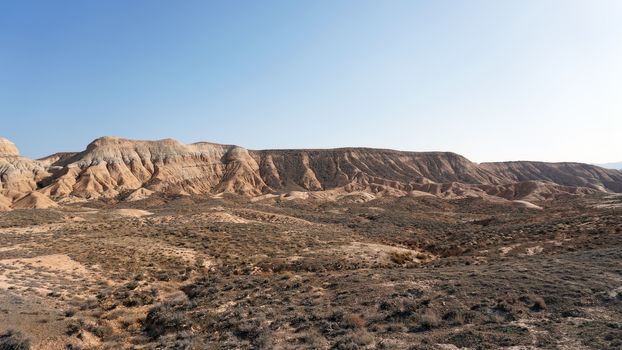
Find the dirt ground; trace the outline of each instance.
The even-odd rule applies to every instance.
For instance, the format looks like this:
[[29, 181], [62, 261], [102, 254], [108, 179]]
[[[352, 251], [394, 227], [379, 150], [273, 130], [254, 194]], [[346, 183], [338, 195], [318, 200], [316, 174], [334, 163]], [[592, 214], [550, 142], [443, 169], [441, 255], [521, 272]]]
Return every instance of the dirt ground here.
[[169, 198], [153, 196], [145, 200], [118, 203], [98, 201], [42, 210], [18, 210], [0, 213], [0, 350], [17, 343], [35, 349], [454, 349], [622, 349], [622, 195], [569, 196], [535, 203], [536, 207], [491, 202], [477, 198], [444, 200], [429, 196], [374, 199], [361, 204], [307, 199], [280, 200], [276, 197], [252, 201], [238, 196]]

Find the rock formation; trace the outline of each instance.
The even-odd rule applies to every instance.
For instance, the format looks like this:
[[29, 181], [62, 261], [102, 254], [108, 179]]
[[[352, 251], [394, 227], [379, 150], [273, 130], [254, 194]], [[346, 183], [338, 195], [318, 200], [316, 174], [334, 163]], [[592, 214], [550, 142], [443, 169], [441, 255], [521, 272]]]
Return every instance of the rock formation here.
[[0, 138], [0, 210], [8, 210], [9, 204], [29, 193], [37, 189], [37, 181], [44, 179], [50, 176], [44, 165], [40, 163], [21, 156], [17, 147], [11, 142], [4, 138]]
[[16, 157], [20, 156], [19, 150], [18, 149], [15, 144], [8, 140], [8, 139], [0, 137], [0, 157]]
[[[579, 163], [508, 162], [476, 164], [457, 154], [448, 152], [405, 152], [390, 150], [362, 148], [349, 148], [314, 150], [248, 150], [241, 147], [203, 142], [187, 145], [171, 139], [155, 141], [135, 141], [112, 137], [103, 137], [91, 142], [84, 151], [77, 153], [60, 153], [38, 160], [31, 160], [20, 156], [17, 147], [7, 139], [0, 139], [0, 209], [51, 206], [50, 201], [72, 198], [93, 199], [103, 197], [130, 200], [144, 199], [155, 193], [174, 195], [212, 194], [231, 192], [254, 197], [276, 194], [287, 199], [286, 193], [310, 192], [317, 193], [356, 193], [356, 200], [365, 200], [363, 193], [378, 195], [408, 195], [429, 194], [446, 198], [475, 196], [482, 197], [498, 197], [510, 200], [544, 200], [560, 194], [582, 194], [594, 192], [622, 192], [622, 172]], [[324, 198], [318, 194], [311, 198]]]

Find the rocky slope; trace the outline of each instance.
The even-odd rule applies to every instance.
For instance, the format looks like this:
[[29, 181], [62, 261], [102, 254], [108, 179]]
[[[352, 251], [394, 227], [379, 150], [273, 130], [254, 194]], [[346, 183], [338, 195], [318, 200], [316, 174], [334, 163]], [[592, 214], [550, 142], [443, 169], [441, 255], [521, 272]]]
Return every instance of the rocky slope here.
[[[350, 148], [315, 150], [267, 150], [255, 151], [236, 146], [207, 143], [184, 144], [171, 139], [155, 141], [135, 141], [112, 137], [103, 137], [92, 142], [82, 153], [60, 153], [38, 160], [31, 160], [20, 156], [15, 144], [0, 138], [0, 209], [51, 206], [49, 198], [57, 201], [77, 198], [90, 199], [103, 197], [133, 200], [145, 198], [154, 193], [184, 195], [231, 192], [255, 197], [281, 195], [297, 198], [307, 198], [309, 192], [316, 198], [340, 198], [352, 193], [383, 195], [420, 195], [429, 194], [448, 198], [474, 196], [509, 199], [546, 199], [562, 193], [622, 192], [622, 172], [579, 163], [510, 162], [476, 164], [457, 154], [446, 152], [405, 152], [389, 150], [361, 148]], [[368, 199], [375, 196], [361, 195]], [[291, 195], [300, 192], [305, 195]]]
[[7, 204], [12, 202], [37, 189], [37, 181], [41, 180], [50, 176], [44, 165], [37, 161], [34, 161], [27, 158], [21, 157], [17, 148], [13, 143], [6, 139], [0, 137], [0, 208], [7, 206]]
[[587, 164], [577, 163], [555, 163], [533, 162], [523, 161], [519, 162], [484, 163], [479, 166], [497, 174], [503, 178], [506, 182], [539, 181], [547, 181], [566, 186], [593, 188], [600, 191], [605, 191], [622, 192], [622, 183], [620, 180], [620, 171], [611, 170]]

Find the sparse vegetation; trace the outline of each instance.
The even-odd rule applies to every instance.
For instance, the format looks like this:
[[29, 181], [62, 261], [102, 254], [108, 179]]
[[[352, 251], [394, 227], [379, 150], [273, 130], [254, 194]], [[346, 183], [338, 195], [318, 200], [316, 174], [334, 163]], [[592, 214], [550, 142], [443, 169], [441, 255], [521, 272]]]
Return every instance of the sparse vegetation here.
[[[350, 349], [435, 348], [437, 343], [471, 348], [522, 347], [556, 348], [569, 343], [608, 349], [619, 348], [622, 310], [617, 282], [622, 272], [621, 215], [609, 209], [597, 209], [598, 196], [575, 197], [571, 200], [546, 202], [546, 210], [530, 211], [477, 199], [445, 200], [434, 198], [382, 198], [364, 203], [341, 203], [314, 201], [252, 202], [235, 196], [221, 199], [187, 197], [128, 203], [91, 202], [95, 209], [84, 215], [80, 206], [51, 210], [46, 219], [82, 216], [83, 221], [38, 222], [27, 226], [28, 210], [19, 214], [20, 219], [0, 234], [0, 254], [1, 273], [10, 287], [0, 292], [2, 312], [31, 327], [45, 327], [66, 341], [67, 348], [115, 348], [140, 345], [147, 349], [221, 348]], [[111, 214], [119, 207], [153, 211], [152, 216], [126, 217]], [[49, 301], [49, 306], [27, 302], [39, 298]], [[23, 304], [12, 303], [8, 295], [18, 295]], [[0, 312], [0, 326], [10, 326], [3, 320]], [[55, 261], [71, 267], [60, 268]]]
[[407, 253], [399, 252], [392, 252], [391, 251], [390, 256], [391, 261], [399, 265], [402, 265], [413, 260], [413, 258], [412, 253], [408, 252]]
[[20, 332], [15, 330], [8, 330], [0, 334], [0, 350], [30, 350], [30, 340]]

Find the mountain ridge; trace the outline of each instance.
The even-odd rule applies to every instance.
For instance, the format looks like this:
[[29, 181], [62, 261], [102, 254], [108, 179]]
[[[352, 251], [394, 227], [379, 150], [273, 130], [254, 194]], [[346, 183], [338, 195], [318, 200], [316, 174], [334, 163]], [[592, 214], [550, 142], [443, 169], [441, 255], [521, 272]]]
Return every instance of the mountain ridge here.
[[[622, 192], [622, 172], [582, 163], [565, 162], [555, 163], [519, 161], [475, 163], [454, 152], [418, 152], [360, 147], [345, 147], [329, 149], [298, 149], [250, 150], [239, 146], [202, 142], [184, 144], [174, 139], [152, 140], [135, 140], [106, 136], [93, 140], [82, 152], [61, 152], [34, 161], [20, 156], [16, 146], [6, 139], [0, 139], [0, 193], [5, 199], [2, 203], [13, 203], [36, 191], [35, 200], [23, 201], [37, 208], [38, 201], [50, 205], [39, 194], [55, 200], [110, 198], [143, 198], [146, 194], [185, 195], [235, 193], [249, 197], [281, 196], [290, 192], [312, 193], [319, 192], [342, 197], [353, 192], [364, 192], [376, 196], [429, 194], [445, 198], [470, 197], [488, 197], [509, 200], [527, 199], [534, 200], [547, 199], [559, 194], [579, 194], [597, 192]], [[141, 195], [129, 196], [139, 190]]]

